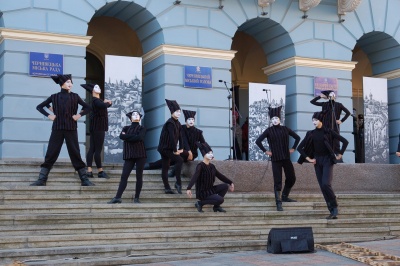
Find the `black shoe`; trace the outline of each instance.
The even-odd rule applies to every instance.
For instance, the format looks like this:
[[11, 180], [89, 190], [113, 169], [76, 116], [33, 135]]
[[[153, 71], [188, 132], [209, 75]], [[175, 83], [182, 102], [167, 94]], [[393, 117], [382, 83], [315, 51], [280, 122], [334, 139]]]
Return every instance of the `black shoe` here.
[[337, 219], [338, 211], [338, 209], [336, 208], [332, 208], [331, 214], [330, 215], [325, 218], [327, 219]]
[[87, 172], [87, 177], [89, 178], [93, 178], [94, 177], [92, 172]]
[[200, 201], [197, 201], [195, 204], [196, 209], [197, 207], [198, 212], [204, 212], [202, 209], [202, 204], [201, 206]]
[[297, 202], [297, 200], [289, 198], [289, 197], [282, 195], [282, 200], [281, 198], [282, 202]]
[[175, 192], [170, 189], [165, 189], [165, 194], [175, 194]]
[[134, 198], [133, 203], [141, 203], [139, 199], [140, 198]]
[[176, 188], [178, 193], [181, 194], [182, 194], [181, 188], [182, 188], [180, 184], [179, 186], [176, 182], [175, 184], [175, 188]]
[[95, 186], [95, 184], [91, 182], [88, 178], [81, 180], [81, 186]]
[[213, 209], [214, 212], [224, 212], [225, 213], [226, 212], [222, 207], [218, 206], [214, 206]]
[[110, 177], [103, 171], [102, 171], [98, 173], [98, 178], [104, 178], [109, 179]]
[[281, 202], [277, 202], [276, 204], [277, 208], [277, 211], [283, 211], [282, 204]]
[[115, 197], [110, 201], [107, 203], [110, 204], [122, 203], [122, 202], [121, 198], [115, 198]]

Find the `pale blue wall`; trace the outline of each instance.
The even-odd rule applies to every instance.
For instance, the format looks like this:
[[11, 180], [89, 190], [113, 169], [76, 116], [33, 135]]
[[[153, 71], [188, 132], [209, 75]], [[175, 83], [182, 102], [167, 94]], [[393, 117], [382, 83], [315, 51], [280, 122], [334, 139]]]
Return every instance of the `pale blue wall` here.
[[[120, 1], [90, 0], [17, 0], [19, 1], [0, 1], [0, 10], [3, 14], [0, 23], [7, 28], [78, 35], [86, 36], [87, 24], [93, 16], [112, 16], [124, 21], [134, 29], [138, 35], [145, 53], [163, 44], [229, 50], [232, 44], [232, 37], [239, 28], [256, 38], [264, 49], [268, 64], [273, 64], [294, 56], [351, 61], [352, 51], [360, 38], [371, 32], [383, 32], [391, 39], [384, 43], [392, 45], [391, 49], [383, 51], [381, 41], [374, 47], [362, 46], [366, 50], [371, 49], [369, 56], [373, 64], [374, 74], [398, 69], [400, 62], [397, 57], [400, 38], [399, 21], [400, 2], [391, 0], [378, 1], [372, 0], [362, 1], [356, 11], [345, 14], [345, 23], [339, 23], [335, 1], [325, 1], [309, 11], [307, 20], [300, 17], [304, 14], [298, 9], [298, 1], [280, 0], [265, 9], [269, 15], [260, 18], [261, 11], [254, 0], [231, 0], [223, 2], [224, 8], [218, 10], [218, 1], [183, 0], [181, 5], [173, 6], [171, 1], [158, 0]], [[169, 115], [163, 98], [175, 98], [185, 108], [198, 110], [198, 126], [204, 130], [206, 136], [222, 157], [229, 153], [226, 143], [225, 126], [220, 126], [227, 103], [225, 92], [218, 79], [231, 80], [230, 63], [224, 60], [199, 59], [190, 57], [162, 56], [144, 66], [144, 106], [147, 112], [145, 122], [149, 129], [148, 145], [150, 157], [156, 156], [154, 152], [160, 127]], [[78, 85], [85, 76], [85, 49], [70, 46], [5, 40], [0, 47], [0, 88], [2, 99], [0, 103], [3, 120], [0, 124], [3, 143], [0, 150], [2, 158], [17, 156], [10, 147], [19, 144], [33, 147], [26, 149], [26, 157], [42, 157], [39, 147], [46, 142], [45, 132], [49, 132], [48, 128], [42, 129], [42, 124], [51, 125], [33, 108], [56, 88], [48, 79], [32, 78], [27, 75], [28, 67], [27, 52], [32, 51], [65, 54], [65, 73], [72, 73]], [[338, 77], [339, 81], [340, 101], [351, 111], [351, 72], [301, 67], [294, 67], [269, 76], [270, 83], [287, 84], [287, 125], [302, 134], [309, 128], [309, 115], [316, 110], [314, 106], [303, 104], [312, 98], [312, 80], [314, 76]], [[183, 65], [198, 65], [213, 67], [213, 90], [183, 89]], [[389, 84], [390, 149], [393, 155], [396, 135], [400, 131], [398, 80], [391, 80]], [[38, 128], [30, 139], [17, 133], [10, 137], [6, 129], [20, 130], [19, 123], [6, 122], [24, 120], [29, 126]], [[351, 143], [345, 158], [351, 162], [353, 145], [352, 124], [349, 118], [342, 127], [342, 131]], [[17, 98], [29, 111], [28, 119], [12, 107]], [[392, 155], [392, 162], [399, 160]], [[85, 137], [80, 133], [79, 137], [82, 141]], [[380, 48], [382, 53], [374, 54]], [[5, 133], [11, 140], [5, 140]]]

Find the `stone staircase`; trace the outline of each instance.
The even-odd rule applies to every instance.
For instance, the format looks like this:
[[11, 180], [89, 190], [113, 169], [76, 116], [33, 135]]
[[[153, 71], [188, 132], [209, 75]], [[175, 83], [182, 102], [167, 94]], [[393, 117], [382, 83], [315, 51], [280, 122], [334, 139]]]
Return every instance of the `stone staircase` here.
[[[240, 192], [228, 193], [223, 206], [227, 213], [213, 213], [211, 207], [204, 207], [205, 213], [198, 213], [194, 206], [195, 199], [188, 199], [185, 194], [168, 195], [164, 194], [159, 170], [145, 170], [144, 185], [141, 195], [141, 204], [132, 204], [132, 195], [135, 185], [135, 177], [132, 173], [121, 204], [106, 204], [116, 193], [121, 172], [121, 165], [109, 165], [104, 167], [112, 178], [107, 180], [94, 178], [95, 187], [81, 187], [79, 180], [69, 163], [57, 163], [51, 172], [46, 187], [30, 187], [29, 183], [37, 179], [39, 162], [0, 162], [0, 265], [7, 264], [17, 260], [29, 265], [125, 265], [207, 257], [216, 252], [228, 252], [250, 250], [265, 250], [269, 230], [274, 227], [292, 227], [313, 226], [315, 243], [326, 244], [345, 242], [370, 241], [380, 239], [387, 239], [400, 236], [400, 193], [352, 194], [338, 193], [338, 198], [340, 215], [338, 220], [326, 220], [327, 210], [321, 193], [292, 193], [299, 202], [282, 204], [285, 211], [277, 213], [272, 192]], [[183, 177], [183, 188], [190, 179]], [[174, 179], [170, 179], [170, 184], [174, 185]]]

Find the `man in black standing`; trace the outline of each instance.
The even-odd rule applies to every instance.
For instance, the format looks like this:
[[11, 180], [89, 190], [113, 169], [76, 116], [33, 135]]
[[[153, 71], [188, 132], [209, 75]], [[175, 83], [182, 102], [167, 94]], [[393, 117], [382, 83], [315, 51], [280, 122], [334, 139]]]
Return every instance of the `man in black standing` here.
[[[320, 121], [323, 123], [323, 126], [329, 128], [334, 131], [338, 134], [340, 134], [340, 126], [351, 114], [349, 110], [341, 103], [336, 101], [336, 97], [335, 93], [331, 90], [321, 91], [321, 94], [310, 101], [311, 104], [322, 107], [322, 112], [325, 112], [324, 121]], [[333, 148], [335, 153], [338, 154], [340, 150], [340, 145], [339, 140], [335, 139]], [[329, 100], [326, 102], [317, 102], [321, 98]], [[341, 114], [342, 112], [346, 113], [344, 117], [340, 119]], [[340, 159], [339, 162], [343, 162]]]
[[[292, 187], [295, 184], [296, 178], [293, 165], [290, 159], [290, 154], [294, 152], [297, 146], [300, 141], [300, 137], [293, 131], [289, 128], [280, 124], [281, 106], [274, 108], [269, 108], [269, 115], [273, 126], [267, 128], [258, 138], [256, 141], [257, 146], [267, 155], [270, 156], [272, 163], [272, 167], [274, 182], [274, 190], [276, 205], [278, 211], [283, 211], [282, 205], [282, 201], [287, 202], [294, 202], [297, 201], [288, 197]], [[271, 151], [266, 150], [262, 143], [265, 138], [267, 139]], [[282, 168], [284, 171], [286, 176], [284, 189], [282, 190]], [[289, 136], [293, 137], [295, 141], [292, 147], [289, 150]], [[281, 196], [281, 190], [282, 192], [282, 197]]]
[[[338, 205], [335, 194], [332, 188], [333, 172], [333, 165], [336, 164], [336, 161], [342, 159], [342, 156], [348, 145], [348, 141], [331, 129], [323, 127], [324, 116], [325, 112], [316, 112], [313, 114], [312, 121], [315, 129], [307, 132], [305, 137], [299, 145], [298, 150], [301, 155], [298, 161], [301, 165], [305, 160], [313, 164], [320, 188], [330, 213], [325, 219], [337, 219], [338, 211]], [[342, 142], [342, 148], [337, 155], [333, 150], [333, 140], [336, 139]]]
[[101, 157], [101, 152], [103, 148], [105, 136], [105, 132], [108, 131], [108, 113], [107, 109], [112, 105], [111, 101], [106, 99], [104, 100], [100, 99], [101, 89], [97, 84], [81, 84], [81, 86], [89, 92], [92, 96], [92, 113], [91, 117], [89, 131], [90, 129], [90, 145], [87, 153], [86, 160], [88, 170], [87, 175], [89, 177], [93, 177], [92, 168], [93, 156], [98, 172], [98, 178], [109, 178], [109, 176], [103, 171]]
[[[30, 185], [33, 186], [46, 186], [48, 175], [59, 155], [64, 141], [65, 140], [70, 158], [74, 168], [78, 172], [82, 186], [95, 186], [87, 177], [86, 166], [81, 157], [80, 153], [77, 130], [77, 120], [88, 113], [91, 109], [90, 106], [81, 99], [78, 94], [71, 92], [73, 85], [71, 74], [63, 75], [59, 74], [59, 75], [50, 77], [62, 88], [60, 92], [52, 95], [36, 107], [38, 111], [53, 121], [52, 130], [48, 145], [47, 151], [45, 157], [45, 161], [41, 166], [38, 180]], [[51, 103], [54, 115], [47, 113], [44, 109], [45, 106], [49, 106]], [[82, 105], [82, 109], [77, 115], [78, 105]]]
[[[162, 129], [160, 136], [159, 144], [157, 149], [161, 156], [162, 164], [162, 178], [166, 194], [176, 194], [172, 190], [169, 184], [168, 179], [168, 172], [171, 161], [175, 164], [176, 178], [175, 188], [176, 188], [178, 193], [182, 195], [181, 188], [181, 179], [180, 175], [183, 162], [183, 158], [179, 155], [183, 152], [183, 141], [181, 133], [181, 125], [178, 120], [181, 114], [181, 109], [179, 105], [175, 100], [171, 100], [165, 99], [166, 102], [171, 114], [171, 118], [167, 120]], [[177, 149], [178, 141], [179, 143], [179, 149]]]

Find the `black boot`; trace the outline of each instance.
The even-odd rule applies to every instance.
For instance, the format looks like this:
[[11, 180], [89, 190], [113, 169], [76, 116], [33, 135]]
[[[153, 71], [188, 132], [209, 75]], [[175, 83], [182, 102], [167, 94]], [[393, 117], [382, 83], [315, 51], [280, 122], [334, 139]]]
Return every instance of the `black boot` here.
[[276, 203], [277, 209], [277, 211], [283, 211], [281, 198], [280, 191], [275, 190], [274, 192], [275, 196]]
[[104, 178], [109, 179], [110, 177], [105, 173], [107, 172], [102, 171], [98, 173], [98, 178]]
[[334, 199], [327, 203], [329, 211], [330, 211], [330, 215], [325, 218], [327, 219], [337, 219], [338, 211], [338, 205], [336, 199]]
[[182, 186], [177, 184], [176, 182], [175, 184], [175, 188], [176, 188], [178, 193], [181, 194], [182, 194], [182, 190], [181, 192]]
[[290, 193], [290, 190], [292, 189], [285, 187], [284, 188], [282, 192], [282, 202], [297, 202], [297, 200], [292, 199], [288, 197]]
[[172, 166], [169, 171], [168, 173], [168, 177], [175, 177], [175, 166]]
[[200, 201], [197, 201], [195, 204], [195, 206], [199, 213], [200, 212], [205, 212], [202, 210], [202, 206]]
[[38, 180], [33, 183], [30, 184], [30, 186], [46, 186], [47, 178], [48, 180], [48, 175], [50, 171], [50, 169], [42, 167], [40, 171]]
[[224, 212], [225, 214], [226, 210], [225, 210], [220, 206], [218, 205], [219, 206], [214, 206], [213, 209], [214, 212]]
[[84, 168], [78, 170], [78, 174], [81, 180], [81, 186], [95, 186], [95, 184], [94, 184], [89, 180], [87, 176], [86, 169]]

